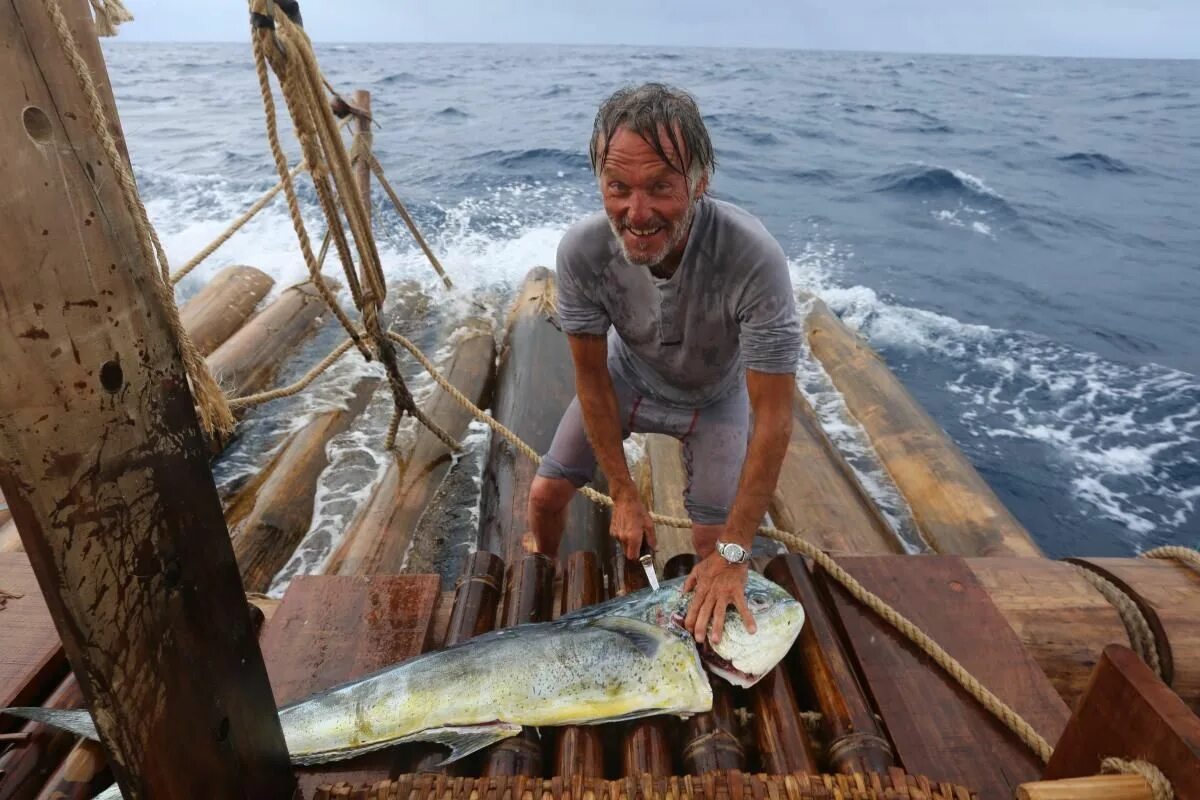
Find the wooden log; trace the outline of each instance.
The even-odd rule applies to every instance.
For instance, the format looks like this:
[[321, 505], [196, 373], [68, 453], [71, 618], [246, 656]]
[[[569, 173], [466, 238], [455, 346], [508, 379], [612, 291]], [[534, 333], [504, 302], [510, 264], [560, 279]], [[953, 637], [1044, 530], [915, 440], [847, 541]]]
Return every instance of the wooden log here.
[[[78, 740], [74, 734], [36, 722], [28, 722], [19, 731], [29, 736], [23, 744], [0, 754], [0, 800], [28, 800], [34, 796]], [[84, 703], [82, 692], [73, 675], [68, 675], [42, 705], [47, 708], [60, 709], [80, 709]]]
[[36, 796], [37, 800], [89, 800], [112, 783], [104, 750], [99, 743], [82, 738], [73, 747]]
[[[625, 776], [640, 776], [645, 774], [662, 775], [675, 774], [672, 750], [666, 718], [650, 717], [613, 726], [602, 726], [605, 740], [611, 740], [614, 734], [619, 735], [622, 743], [621, 758], [621, 774]], [[621, 596], [647, 588], [648, 582], [639, 564], [625, 559], [623, 551], [614, 540], [609, 544], [610, 562], [609, 573], [615, 596]]]
[[[601, 740], [601, 731], [595, 726], [568, 726], [557, 731], [557, 743], [554, 775], [566, 778], [581, 777], [604, 777], [604, 757]], [[599, 559], [594, 552], [578, 551], [568, 555], [562, 588], [561, 611], [565, 613], [595, 604], [604, 600], [604, 594]]]
[[[329, 574], [385, 574], [401, 572], [418, 521], [451, 466], [454, 455], [437, 436], [419, 424], [416, 435], [407, 451], [393, 460], [365, 506], [350, 525], [326, 567]], [[455, 336], [453, 353], [442, 370], [450, 382], [478, 406], [486, 406], [492, 380], [495, 347], [490, 322], [474, 317], [466, 322]], [[461, 439], [472, 419], [472, 415], [438, 387], [422, 408], [430, 418], [452, 437]]]
[[1090, 777], [1025, 783], [1018, 787], [1017, 800], [1154, 800], [1154, 795], [1148, 782], [1141, 775], [1099, 775]]
[[781, 586], [804, 606], [806, 617], [798, 641], [789, 658], [794, 675], [800, 676], [799, 684], [807, 687], [821, 714], [829, 761], [834, 770], [847, 774], [867, 772], [885, 773], [896, 764], [893, 751], [878, 722], [871, 704], [843, 647], [833, 619], [827, 610], [828, 600], [818, 591], [805, 561], [799, 554], [774, 558], [766, 571], [766, 576]]
[[1104, 647], [1111, 643], [1129, 645], [1128, 634], [1117, 612], [1107, 600], [1070, 565], [1052, 560], [1007, 557], [966, 559], [968, 565], [997, 608], [1069, 707], [1074, 707], [1082, 694]]
[[[552, 271], [539, 266], [529, 272], [510, 313], [504, 345], [499, 360], [493, 415], [541, 455], [547, 451], [562, 415], [574, 396], [574, 372], [566, 337], [561, 333], [554, 305], [554, 277]], [[501, 554], [510, 564], [524, 553], [522, 539], [528, 531], [527, 509], [529, 488], [537, 466], [498, 435], [492, 437], [481, 490], [480, 548]], [[569, 506], [565, 533], [558, 552], [560, 559], [577, 549], [599, 552], [606, 530], [601, 525], [602, 517], [586, 498], [576, 496]]]
[[1178, 561], [1158, 559], [1090, 558], [1069, 560], [1099, 573], [1132, 598], [1144, 615], [1154, 635], [1166, 683], [1194, 709], [1200, 710], [1200, 623], [1200, 572]]
[[230, 526], [235, 554], [246, 592], [265, 592], [310, 527], [317, 481], [328, 464], [326, 449], [331, 439], [346, 430], [366, 406], [380, 381], [373, 377], [359, 380], [346, 406], [319, 413], [306, 425], [288, 436], [281, 447], [264, 468], [233, 497], [226, 510], [226, 520]]
[[[684, 493], [687, 483], [681, 443], [675, 438], [660, 434], [647, 434], [646, 439], [646, 450], [644, 468], [648, 470], [650, 493], [649, 509], [664, 515], [687, 518], [689, 515], [684, 505]], [[678, 555], [695, 553], [691, 530], [656, 524], [655, 531], [657, 546], [655, 554], [655, 564], [660, 573], [671, 559]]]
[[1091, 776], [1100, 772], [1102, 759], [1109, 757], [1146, 761], [1158, 767], [1172, 785], [1177, 798], [1200, 798], [1200, 719], [1128, 648], [1111, 645], [1105, 649], [1084, 695], [1059, 739], [1042, 776], [1044, 780]]
[[844, 398], [850, 412], [866, 430], [882, 462], [911, 509], [916, 524], [925, 540], [939, 553], [981, 556], [1039, 556], [1043, 554], [1025, 529], [1006, 508], [960, 450], [891, 373], [880, 356], [850, 330], [818, 299], [814, 299], [805, 324], [812, 353], [817, 357]]
[[[295, 785], [260, 652], [257, 648], [177, 342], [171, 334], [167, 311], [153, 288], [162, 277], [143, 252], [111, 162], [90, 123], [89, 105], [43, 2], [18, 0], [0, 5], [0, 105], [11, 111], [0, 116], [0, 167], [9, 189], [0, 223], [5, 251], [38, 268], [0, 267], [0, 363], [4, 364], [6, 392], [0, 393], [0, 484], [124, 794], [129, 800], [241, 796], [290, 797]], [[119, 123], [87, 3], [73, 0], [62, 9], [109, 114], [109, 124], [119, 139]]]
[[837, 448], [828, 438], [812, 408], [801, 392], [796, 391], [793, 403], [793, 427], [788, 449], [770, 506], [770, 513], [776, 527], [798, 534], [824, 550], [850, 554], [886, 554], [904, 552], [902, 545]]
[[[701, 775], [717, 770], [745, 770], [746, 759], [743, 747], [738, 737], [731, 687], [722, 680], [711, 680], [713, 699], [713, 707], [711, 712], [693, 715], [683, 723], [680, 740], [682, 749], [681, 760], [686, 774]], [[692, 554], [681, 554], [672, 559], [663, 571], [667, 579], [686, 576], [696, 564], [696, 556]]]
[[[233, 334], [208, 357], [209, 368], [227, 394], [233, 397], [247, 396], [266, 389], [278, 372], [284, 358], [312, 333], [327, 309], [314, 284], [307, 281], [285, 289], [257, 315]], [[326, 282], [336, 290], [337, 282], [327, 277]]]
[[[363, 113], [356, 115], [357, 138], [361, 139], [367, 152], [370, 152], [373, 142], [373, 135], [371, 127], [371, 95], [369, 91], [360, 89], [353, 92], [352, 101], [355, 107]], [[371, 169], [369, 160], [365, 157], [357, 159], [354, 163], [355, 181], [367, 212], [366, 219], [369, 227], [372, 219], [371, 184]]]
[[[554, 574], [554, 562], [542, 554], [528, 554], [509, 566], [503, 613], [503, 628], [525, 623], [546, 621], [552, 618], [554, 602], [553, 588]], [[487, 777], [520, 775], [529, 776], [541, 776], [543, 769], [543, 740], [537, 730], [525, 729], [518, 735], [496, 744], [486, 753], [482, 774]]]
[[274, 285], [274, 279], [262, 271], [250, 266], [234, 265], [221, 270], [196, 294], [180, 307], [180, 319], [201, 354], [208, 356], [245, 324], [260, 302]]

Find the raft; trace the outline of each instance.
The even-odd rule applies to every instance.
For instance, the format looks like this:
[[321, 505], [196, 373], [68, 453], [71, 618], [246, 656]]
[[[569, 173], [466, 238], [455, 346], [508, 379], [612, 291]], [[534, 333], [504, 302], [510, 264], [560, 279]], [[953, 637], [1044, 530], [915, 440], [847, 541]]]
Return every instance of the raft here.
[[[1047, 558], [956, 446], [909, 394], [880, 357], [817, 298], [801, 296], [809, 351], [837, 388], [911, 515], [921, 546], [906, 545], [798, 389], [792, 437], [767, 521], [812, 545], [805, 555], [756, 549], [754, 565], [805, 605], [808, 620], [787, 659], [750, 691], [714, 681], [714, 708], [687, 720], [653, 717], [633, 722], [529, 731], [446, 768], [432, 746], [406, 745], [331, 764], [289, 769], [269, 735], [270, 704], [287, 703], [399, 661], [501, 627], [543, 620], [645, 587], [645, 576], [611, 544], [606, 508], [576, 497], [557, 559], [525, 552], [526, 504], [535, 466], [519, 442], [543, 453], [574, 390], [568, 345], [557, 321], [553, 271], [534, 266], [508, 306], [466, 318], [426, 316], [408, 294], [387, 307], [409, 325], [448, 325], [424, 339], [446, 344], [434, 367], [462, 394], [455, 399], [438, 384], [412, 402], [427, 421], [402, 440], [319, 574], [296, 576], [277, 599], [261, 595], [307, 533], [332, 437], [358, 429], [375, 395], [403, 400], [398, 371], [358, 375], [344, 407], [317, 412], [273, 443], [258, 474], [225, 499], [215, 493], [208, 457], [222, 448], [201, 438], [167, 310], [139, 287], [159, 277], [138, 266], [136, 228], [113, 181], [92, 182], [90, 162], [102, 163], [83, 114], [48, 122], [27, 111], [0, 139], [38, 148], [28, 159], [29, 179], [62, 180], [78, 205], [93, 196], [111, 222], [83, 237], [42, 237], [13, 222], [2, 231], [31, 255], [50, 247], [58, 285], [71, 285], [81, 252], [115, 266], [103, 286], [126, 326], [113, 326], [97, 309], [47, 302], [48, 285], [0, 280], [13, 319], [47, 308], [44, 334], [0, 346], [22, 384], [43, 389], [47, 345], [77, 326], [98, 332], [76, 366], [54, 363], [63, 380], [98, 381], [107, 394], [71, 396], [79, 430], [36, 445], [77, 450], [41, 473], [0, 469], [8, 509], [0, 511], [0, 706], [96, 707], [173, 727], [135, 762], [109, 761], [108, 750], [38, 724], [0, 716], [0, 799], [88, 795], [113, 781], [164, 780], [146, 766], [169, 764], [204, 786], [269, 798], [294, 785], [302, 798], [751, 798], [938, 798], [1150, 797], [1147, 778], [1100, 774], [1102, 755], [1149, 761], [1175, 786], [1176, 797], [1200, 797], [1200, 575], [1189, 558]], [[249, 265], [224, 270], [179, 311], [182, 326], [234, 398], [264, 392], [281, 374], [313, 369], [316, 356], [299, 346], [337, 329], [314, 282], [286, 288], [269, 302], [270, 279]], [[103, 549], [114, 538], [87, 519], [70, 530], [92, 548], [82, 557], [63, 538], [47, 497], [79, 484], [105, 491], [140, 474], [135, 461], [102, 481], [82, 472], [84, 446], [123, 414], [157, 434], [155, 457], [188, 487], [187, 502], [167, 502], [157, 535], [127, 557]], [[484, 451], [475, 534], [456, 574], [445, 576], [408, 569], [414, 547], [437, 553], [429, 522], [461, 502], [440, 491], [454, 473], [454, 449], [482, 407], [494, 422]], [[933, 659], [849, 589], [842, 571], [938, 643], [961, 667], [1029, 726], [1019, 737]], [[632, 469], [647, 506], [668, 517], [681, 515], [684, 474], [677, 441], [650, 435]], [[118, 692], [94, 680], [128, 660], [139, 667], [135, 688], [150, 686], [146, 658], [174, 659], [170, 696]], [[60, 67], [28, 82], [30, 106], [84, 107], [73, 74]], [[663, 576], [684, 575], [696, 565], [689, 532], [661, 522], [656, 567]], [[143, 628], [118, 615], [125, 595], [160, 599], [140, 611], [180, 623], [158, 643], [137, 638]], [[87, 10], [79, 3], [68, 19], [94, 75], [105, 74]], [[87, 158], [61, 161], [41, 144], [65, 124]], [[21, 438], [22, 404], [0, 396], [0, 432]], [[365, 270], [347, 277], [343, 293], [370, 310], [372, 276]], [[38, 3], [18, 0], [23, 28], [55, 36]], [[241, 700], [210, 726], [211, 704], [198, 687]], [[255, 759], [229, 771], [230, 752], [260, 742]], [[358, 160], [355, 184], [369, 202], [369, 161]], [[105, 557], [133, 576], [110, 584]], [[373, 336], [365, 312], [351, 352]], [[15, 10], [0, 10], [0, 28], [16, 30]], [[129, 410], [113, 399], [133, 385]], [[392, 329], [387, 340], [400, 348], [411, 342]], [[94, 358], [111, 346], [124, 362]], [[57, 196], [38, 195], [47, 214]], [[125, 507], [105, 493], [107, 511]], [[113, 107], [106, 82], [99, 101]], [[154, 381], [136, 371], [153, 364]], [[137, 484], [156, 497], [161, 485]], [[84, 623], [99, 640], [80, 638]]]

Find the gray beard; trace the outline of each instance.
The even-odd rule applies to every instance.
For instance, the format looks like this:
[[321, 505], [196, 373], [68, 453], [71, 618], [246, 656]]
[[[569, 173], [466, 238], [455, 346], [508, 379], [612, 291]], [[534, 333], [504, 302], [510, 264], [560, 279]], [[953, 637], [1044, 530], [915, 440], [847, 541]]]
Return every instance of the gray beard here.
[[678, 224], [671, 229], [667, 241], [659, 251], [646, 255], [632, 253], [627, 247], [621, 235], [621, 225], [610, 217], [608, 218], [611, 229], [620, 247], [622, 254], [628, 262], [634, 265], [652, 268], [661, 264], [687, 236], [695, 211], [695, 201], [688, 208], [686, 215]]

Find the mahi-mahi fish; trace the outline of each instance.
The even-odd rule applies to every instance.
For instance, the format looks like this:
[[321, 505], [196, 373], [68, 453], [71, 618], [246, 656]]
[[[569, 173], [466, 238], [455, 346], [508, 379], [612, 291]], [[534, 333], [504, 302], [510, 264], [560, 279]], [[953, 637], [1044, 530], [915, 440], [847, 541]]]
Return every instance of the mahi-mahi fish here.
[[[598, 724], [661, 714], [684, 716], [711, 710], [712, 693], [704, 668], [739, 686], [752, 686], [784, 658], [805, 621], [802, 606], [780, 587], [751, 571], [746, 585], [746, 603], [758, 630], [750, 635], [737, 611], [729, 609], [721, 642], [699, 646], [681, 625], [691, 596], [682, 594], [683, 578], [568, 614], [552, 622], [527, 624], [485, 634], [451, 647], [427, 653], [279, 708], [280, 720], [292, 763], [305, 765], [339, 760], [404, 742], [437, 742], [452, 750], [442, 763], [449, 763], [520, 732], [523, 726]], [[9, 708], [0, 712], [56, 726], [94, 740], [99, 738], [88, 710]], [[107, 800], [121, 796], [113, 788], [97, 797]]]

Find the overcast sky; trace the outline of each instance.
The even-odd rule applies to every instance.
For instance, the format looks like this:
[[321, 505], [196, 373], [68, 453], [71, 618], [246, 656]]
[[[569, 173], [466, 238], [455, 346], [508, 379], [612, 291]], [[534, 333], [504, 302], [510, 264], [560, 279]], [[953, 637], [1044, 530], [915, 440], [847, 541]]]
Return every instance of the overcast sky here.
[[[317, 41], [430, 42], [479, 42], [751, 47], [918, 52], [1200, 58], [1200, 0], [823, 0], [436, 0], [300, 0], [307, 30]], [[245, 0], [124, 0], [137, 19], [122, 29], [122, 39], [149, 41], [244, 41], [247, 37]]]

